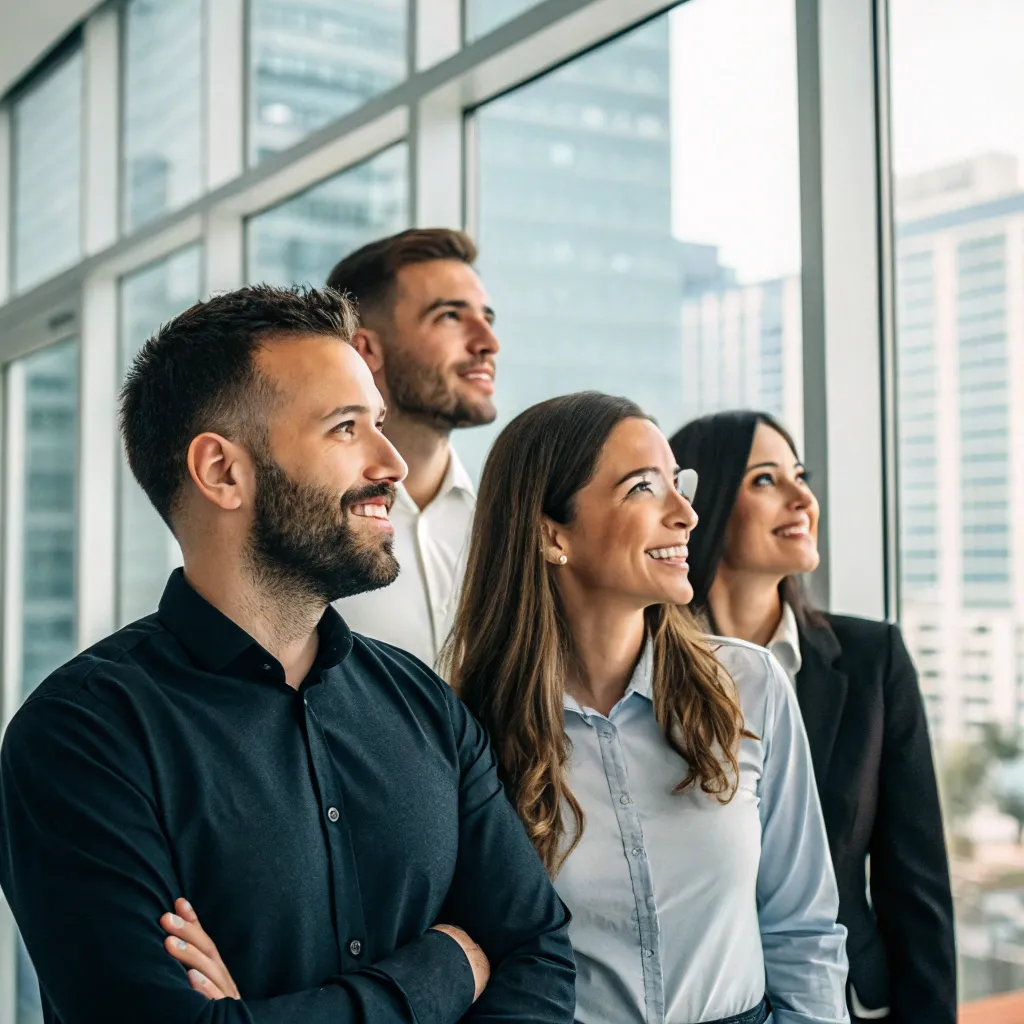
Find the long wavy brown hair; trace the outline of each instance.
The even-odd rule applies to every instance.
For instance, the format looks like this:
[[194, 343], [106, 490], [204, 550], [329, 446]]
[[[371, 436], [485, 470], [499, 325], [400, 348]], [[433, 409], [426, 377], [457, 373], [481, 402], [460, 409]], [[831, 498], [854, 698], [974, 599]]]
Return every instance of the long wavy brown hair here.
[[[442, 654], [443, 669], [455, 690], [488, 730], [498, 757], [501, 778], [549, 874], [553, 877], [581, 839], [585, 825], [583, 809], [567, 785], [565, 767], [572, 748], [564, 729], [563, 690], [577, 664], [570, 631], [554, 577], [559, 568], [549, 565], [542, 550], [542, 520], [545, 516], [566, 526], [574, 520], [576, 495], [592, 479], [608, 436], [623, 419], [648, 418], [632, 401], [593, 392], [584, 392], [545, 401], [520, 414], [498, 435], [484, 466], [469, 551], [467, 572], [452, 632]], [[658, 604], [645, 611], [648, 638], [654, 643], [654, 712], [670, 746], [688, 763], [689, 772], [676, 788], [678, 793], [694, 786], [726, 803], [733, 798], [738, 782], [737, 746], [744, 724], [732, 682], [685, 608]], [[563, 819], [563, 804], [572, 815], [571, 833]]]

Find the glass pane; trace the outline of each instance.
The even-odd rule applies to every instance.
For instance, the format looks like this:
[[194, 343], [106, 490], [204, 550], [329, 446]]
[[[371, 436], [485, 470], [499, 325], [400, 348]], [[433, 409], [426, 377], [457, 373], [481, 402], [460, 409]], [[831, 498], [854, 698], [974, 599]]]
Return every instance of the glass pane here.
[[248, 281], [281, 285], [304, 283], [322, 286], [334, 265], [347, 253], [373, 240], [408, 227], [408, 149], [403, 143], [343, 172], [284, 202], [250, 219], [246, 231]]
[[81, 118], [83, 58], [79, 49], [36, 84], [14, 104], [13, 117], [14, 140], [13, 201], [14, 235], [13, 257], [15, 290], [24, 291], [74, 263], [81, 252], [80, 186], [82, 137]]
[[124, 12], [123, 133], [123, 227], [128, 231], [194, 199], [201, 191], [202, 75], [202, 0], [131, 0]]
[[407, 74], [407, 0], [249, 0], [249, 80], [249, 159], [254, 164], [269, 154], [290, 147], [307, 134], [344, 115], [403, 81]]
[[1024, 464], [1024, 180], [1024, 84], [1019, 45], [1024, 36], [1024, 6], [1015, 0], [982, 0], [966, 6], [952, 0], [890, 0], [893, 151], [895, 186], [901, 620], [920, 671], [943, 791], [957, 909], [961, 996], [967, 1003], [1024, 986], [1024, 849], [1021, 845], [1024, 799], [1024, 500], [1019, 468]]
[[76, 468], [77, 464], [78, 372], [77, 342], [69, 341], [28, 356], [19, 362], [24, 382], [24, 471], [22, 495], [23, 507], [22, 688], [23, 696], [75, 653]]
[[498, 313], [498, 422], [460, 436], [456, 444], [474, 473], [497, 430], [521, 409], [551, 395], [592, 387], [634, 398], [670, 432], [700, 413], [740, 405], [762, 407], [780, 416], [800, 438], [802, 423], [799, 194], [794, 10], [792, 0], [694, 0], [478, 110], [476, 116], [479, 268]]
[[525, 11], [537, 5], [542, 0], [464, 0], [465, 37], [468, 42], [479, 38], [516, 17]]
[[[180, 549], [169, 530], [151, 504], [122, 457], [119, 475], [119, 495], [117, 601], [118, 626], [155, 612], [171, 569], [181, 564]], [[142, 344], [164, 323], [199, 300], [201, 289], [201, 248], [192, 246], [121, 279], [120, 292], [120, 375], [122, 379]]]
[[16, 965], [16, 988], [17, 996], [15, 1018], [15, 1024], [44, 1024], [38, 982], [32, 964], [19, 934], [17, 940]]

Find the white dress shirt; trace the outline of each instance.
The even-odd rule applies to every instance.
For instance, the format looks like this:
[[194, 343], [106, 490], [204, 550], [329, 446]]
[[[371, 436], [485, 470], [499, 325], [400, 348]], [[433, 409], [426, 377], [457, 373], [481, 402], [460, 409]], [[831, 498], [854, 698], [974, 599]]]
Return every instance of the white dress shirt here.
[[775, 657], [785, 671], [791, 682], [795, 683], [798, 674], [802, 666], [802, 658], [797, 620], [792, 607], [788, 602], [784, 602], [782, 616], [775, 632], [768, 644], [767, 648]]
[[452, 448], [448, 469], [437, 496], [421, 511], [401, 483], [389, 516], [395, 530], [393, 550], [401, 568], [397, 580], [388, 587], [342, 599], [335, 604], [351, 630], [409, 651], [433, 668], [451, 626], [464, 569], [475, 505], [475, 491], [472, 480]]
[[577, 961], [577, 1023], [586, 1024], [690, 1024], [739, 1014], [757, 1005], [765, 993], [772, 999], [774, 1024], [835, 1024], [848, 1021], [845, 993], [847, 970], [844, 927], [837, 923], [838, 895], [805, 732], [793, 689], [768, 651], [737, 640], [712, 638], [717, 657], [735, 683], [747, 729], [757, 737], [739, 740], [739, 789], [727, 805], [693, 787], [679, 794], [673, 789], [687, 774], [687, 763], [669, 746], [656, 720], [652, 700], [653, 655], [649, 644], [625, 693], [607, 717], [564, 696], [565, 728], [572, 745], [566, 780], [585, 813], [584, 836], [555, 879], [555, 887], [573, 915], [570, 934]]

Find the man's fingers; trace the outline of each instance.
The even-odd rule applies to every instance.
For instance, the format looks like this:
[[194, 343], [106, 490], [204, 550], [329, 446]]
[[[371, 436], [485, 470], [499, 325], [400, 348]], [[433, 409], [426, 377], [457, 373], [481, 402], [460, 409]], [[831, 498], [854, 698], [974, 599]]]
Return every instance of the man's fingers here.
[[185, 898], [178, 898], [175, 902], [175, 910], [178, 915], [182, 917], [185, 921], [198, 924], [198, 918], [190, 903]]
[[199, 971], [191, 968], [188, 972], [187, 976], [191, 987], [211, 1000], [217, 1000], [226, 998], [225, 994], [221, 991], [217, 985]]
[[160, 924], [169, 934], [179, 937], [198, 949], [210, 958], [220, 959], [215, 945], [199, 923], [198, 918], [194, 921], [188, 921], [178, 914], [167, 913], [161, 917]]
[[174, 936], [168, 936], [165, 940], [165, 948], [170, 955], [188, 968], [196, 970], [220, 988], [225, 984], [224, 971], [219, 964], [194, 946]]

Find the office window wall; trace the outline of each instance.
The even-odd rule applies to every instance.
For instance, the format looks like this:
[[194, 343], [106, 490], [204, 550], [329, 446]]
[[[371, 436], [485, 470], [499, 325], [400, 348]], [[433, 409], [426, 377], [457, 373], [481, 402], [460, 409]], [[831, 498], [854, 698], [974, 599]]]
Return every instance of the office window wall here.
[[123, 166], [122, 225], [127, 232], [194, 199], [201, 191], [203, 56], [203, 0], [130, 0], [123, 12], [122, 141]]
[[[154, 612], [171, 569], [181, 564], [181, 553], [174, 538], [132, 475], [124, 457], [119, 462], [117, 580], [117, 616], [119, 626]], [[120, 313], [119, 380], [123, 379], [140, 347], [160, 326], [199, 300], [201, 289], [201, 247], [195, 244], [128, 275], [120, 282]]]
[[249, 161], [255, 164], [271, 153], [288, 148], [309, 133], [346, 114], [401, 82], [407, 76], [407, 0], [249, 0]]
[[408, 227], [408, 148], [401, 143], [251, 218], [246, 225], [247, 278], [250, 282], [283, 285], [302, 283], [322, 286], [334, 265], [346, 254], [373, 240]]
[[13, 218], [13, 290], [25, 291], [74, 263], [81, 253], [81, 209], [83, 55], [80, 49], [75, 49], [30, 85], [12, 105], [14, 155], [12, 208]]
[[497, 378], [500, 418], [494, 426], [460, 434], [457, 445], [475, 472], [497, 430], [522, 408], [551, 395], [589, 388], [624, 394], [640, 402], [669, 432], [706, 411], [747, 405], [766, 408], [802, 434], [800, 238], [794, 10], [792, 0], [692, 0], [474, 112], [479, 270], [495, 304], [501, 349]]
[[490, 32], [538, 4], [541, 0], [463, 0], [464, 34], [467, 41], [471, 41]]
[[982, 0], [968, 7], [946, 0], [890, 0], [895, 217], [901, 621], [921, 674], [942, 786], [958, 915], [962, 997], [966, 1001], [1024, 986], [1024, 847], [1020, 843], [1024, 806], [1024, 436], [1024, 87], [1017, 40], [1024, 38], [1024, 7], [1012, 0]]

